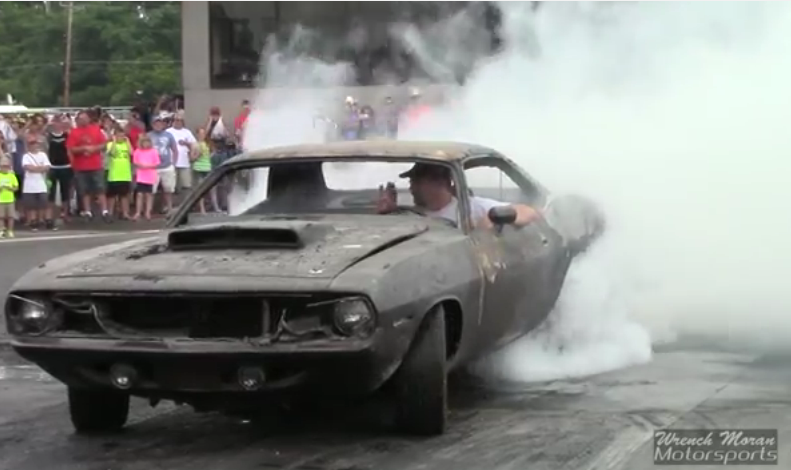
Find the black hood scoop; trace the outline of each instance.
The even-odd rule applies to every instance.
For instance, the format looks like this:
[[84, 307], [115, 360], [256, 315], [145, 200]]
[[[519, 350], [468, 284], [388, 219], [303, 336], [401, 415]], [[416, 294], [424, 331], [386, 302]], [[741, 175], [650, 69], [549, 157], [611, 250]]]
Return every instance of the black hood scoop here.
[[273, 222], [262, 221], [246, 223], [224, 224], [217, 224], [177, 230], [170, 233], [168, 237], [168, 249], [172, 251], [224, 249], [301, 249], [310, 244], [322, 239], [335, 229], [330, 225], [305, 222], [304, 223], [294, 222], [284, 223], [280, 221]]

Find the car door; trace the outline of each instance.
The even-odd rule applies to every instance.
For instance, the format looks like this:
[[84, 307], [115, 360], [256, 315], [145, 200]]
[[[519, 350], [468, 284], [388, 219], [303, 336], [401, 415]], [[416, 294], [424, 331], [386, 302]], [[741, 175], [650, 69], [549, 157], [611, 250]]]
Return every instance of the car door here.
[[560, 293], [571, 258], [560, 234], [556, 231], [542, 218], [529, 225], [536, 242], [529, 246], [537, 248], [528, 250], [525, 255], [531, 259], [530, 264], [533, 269], [531, 273], [531, 281], [534, 288], [533, 296], [521, 310], [521, 315], [518, 315], [516, 328], [524, 333], [528, 332], [540, 324], [551, 312]]
[[[470, 238], [479, 261], [483, 279], [483, 307], [481, 315], [481, 341], [498, 346], [506, 343], [521, 335], [525, 330], [526, 326], [535, 323], [535, 319], [543, 318], [546, 303], [545, 294], [541, 292], [547, 263], [547, 252], [553, 242], [540, 224], [531, 224], [522, 227], [504, 226], [499, 230], [472, 228], [470, 232]], [[500, 158], [489, 156], [468, 160], [464, 166], [466, 186], [473, 192], [467, 197], [482, 197], [505, 203], [527, 203], [536, 190], [527, 181], [513, 178], [502, 169], [510, 164]]]

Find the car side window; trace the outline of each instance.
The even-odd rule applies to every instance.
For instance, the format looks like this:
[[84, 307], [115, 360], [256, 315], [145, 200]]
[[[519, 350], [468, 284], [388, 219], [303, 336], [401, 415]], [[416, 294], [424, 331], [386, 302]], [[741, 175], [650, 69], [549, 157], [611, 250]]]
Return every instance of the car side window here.
[[512, 203], [523, 203], [527, 202], [528, 196], [510, 176], [496, 166], [487, 164], [465, 169], [465, 177], [467, 186], [474, 196], [497, 200], [498, 201]]

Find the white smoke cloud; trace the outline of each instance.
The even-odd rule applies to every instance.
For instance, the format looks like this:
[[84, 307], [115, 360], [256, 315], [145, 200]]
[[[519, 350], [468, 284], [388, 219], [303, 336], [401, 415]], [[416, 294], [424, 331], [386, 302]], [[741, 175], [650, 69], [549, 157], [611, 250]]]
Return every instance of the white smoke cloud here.
[[[790, 40], [791, 10], [785, 3], [681, 3], [547, 4], [535, 18], [520, 6], [504, 5], [509, 30], [521, 36], [517, 43], [529, 46], [531, 28], [539, 42], [541, 58], [531, 60], [526, 47], [514, 47], [482, 68], [464, 90], [452, 112], [437, 114], [432, 125], [414, 132], [412, 138], [460, 138], [493, 146], [512, 157], [555, 191], [582, 193], [600, 202], [609, 219], [606, 245], [598, 248], [597, 259], [582, 259], [573, 271], [550, 331], [516, 344], [499, 358], [510, 376], [524, 379], [553, 378], [581, 372], [593, 373], [646, 360], [647, 337], [633, 321], [650, 328], [656, 342], [682, 334], [710, 337], [725, 345], [782, 346], [791, 333], [791, 296], [783, 286], [791, 252], [785, 242], [791, 235], [791, 223], [783, 214], [791, 196], [784, 177], [791, 168], [787, 156], [791, 142], [783, 128], [791, 112], [791, 92], [785, 84], [791, 76]], [[611, 278], [617, 297], [596, 297], [603, 274]], [[587, 314], [587, 326], [578, 321]]]
[[[342, 62], [324, 62], [320, 57], [322, 48], [338, 47], [313, 31], [297, 25], [290, 32], [284, 42], [275, 36], [270, 37], [262, 54], [260, 84], [261, 90], [253, 102], [242, 144], [246, 150], [258, 150], [270, 147], [308, 143], [320, 143], [324, 141], [330, 124], [323, 118], [328, 111], [341, 100], [338, 89], [347, 83], [352, 72], [350, 64]], [[268, 169], [254, 170], [249, 190], [233, 191], [229, 196], [229, 211], [233, 214], [241, 213], [260, 201], [259, 195], [266, 194], [268, 184]], [[350, 33], [350, 38], [360, 41], [360, 34], [355, 30]]]
[[248, 125], [249, 131], [244, 134], [243, 144], [245, 148], [254, 150], [273, 146], [323, 142], [326, 130], [316, 118], [329, 107], [341, 100], [337, 89], [347, 83], [352, 72], [350, 64], [340, 62], [328, 63], [315, 56], [326, 39], [305, 28], [297, 26], [290, 32], [285, 43], [274, 36], [270, 38], [262, 55], [261, 91], [254, 101]]
[[[683, 335], [706, 336], [724, 344], [770, 347], [784, 345], [791, 334], [791, 295], [786, 287], [786, 271], [791, 264], [791, 220], [786, 215], [791, 189], [786, 180], [791, 172], [791, 138], [786, 128], [791, 112], [791, 34], [791, 5], [781, 2], [637, 2], [545, 3], [536, 15], [521, 2], [502, 3], [507, 48], [496, 57], [479, 62], [476, 71], [447, 108], [437, 109], [429, 122], [401, 138], [469, 141], [487, 145], [507, 154], [556, 193], [573, 192], [596, 200], [608, 216], [608, 234], [595, 250], [575, 264], [551, 323], [495, 358], [496, 370], [519, 380], [540, 380], [595, 373], [649, 360], [653, 343]], [[457, 37], [470, 26], [457, 17], [422, 34], [408, 28], [397, 33], [425, 61], [449, 60], [423, 68], [444, 74], [465, 61], [463, 51], [442, 38]], [[268, 111], [272, 120], [296, 129], [312, 111], [306, 106], [301, 115]], [[311, 132], [293, 131], [294, 140], [312, 139]], [[444, 55], [434, 52], [439, 46], [449, 49]]]

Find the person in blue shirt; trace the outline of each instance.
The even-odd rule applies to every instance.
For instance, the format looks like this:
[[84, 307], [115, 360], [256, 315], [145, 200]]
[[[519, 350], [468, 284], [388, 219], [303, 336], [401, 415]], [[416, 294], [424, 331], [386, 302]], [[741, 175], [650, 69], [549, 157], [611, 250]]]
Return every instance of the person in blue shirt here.
[[163, 114], [155, 116], [153, 123], [153, 130], [147, 134], [151, 139], [153, 146], [158, 152], [160, 157], [160, 164], [157, 168], [158, 181], [154, 186], [154, 194], [161, 187], [165, 204], [162, 211], [164, 213], [168, 213], [173, 207], [173, 197], [176, 187], [176, 172], [174, 164], [175, 158], [178, 153], [177, 143], [172, 134], [166, 131], [167, 126], [166, 122], [167, 116]]

